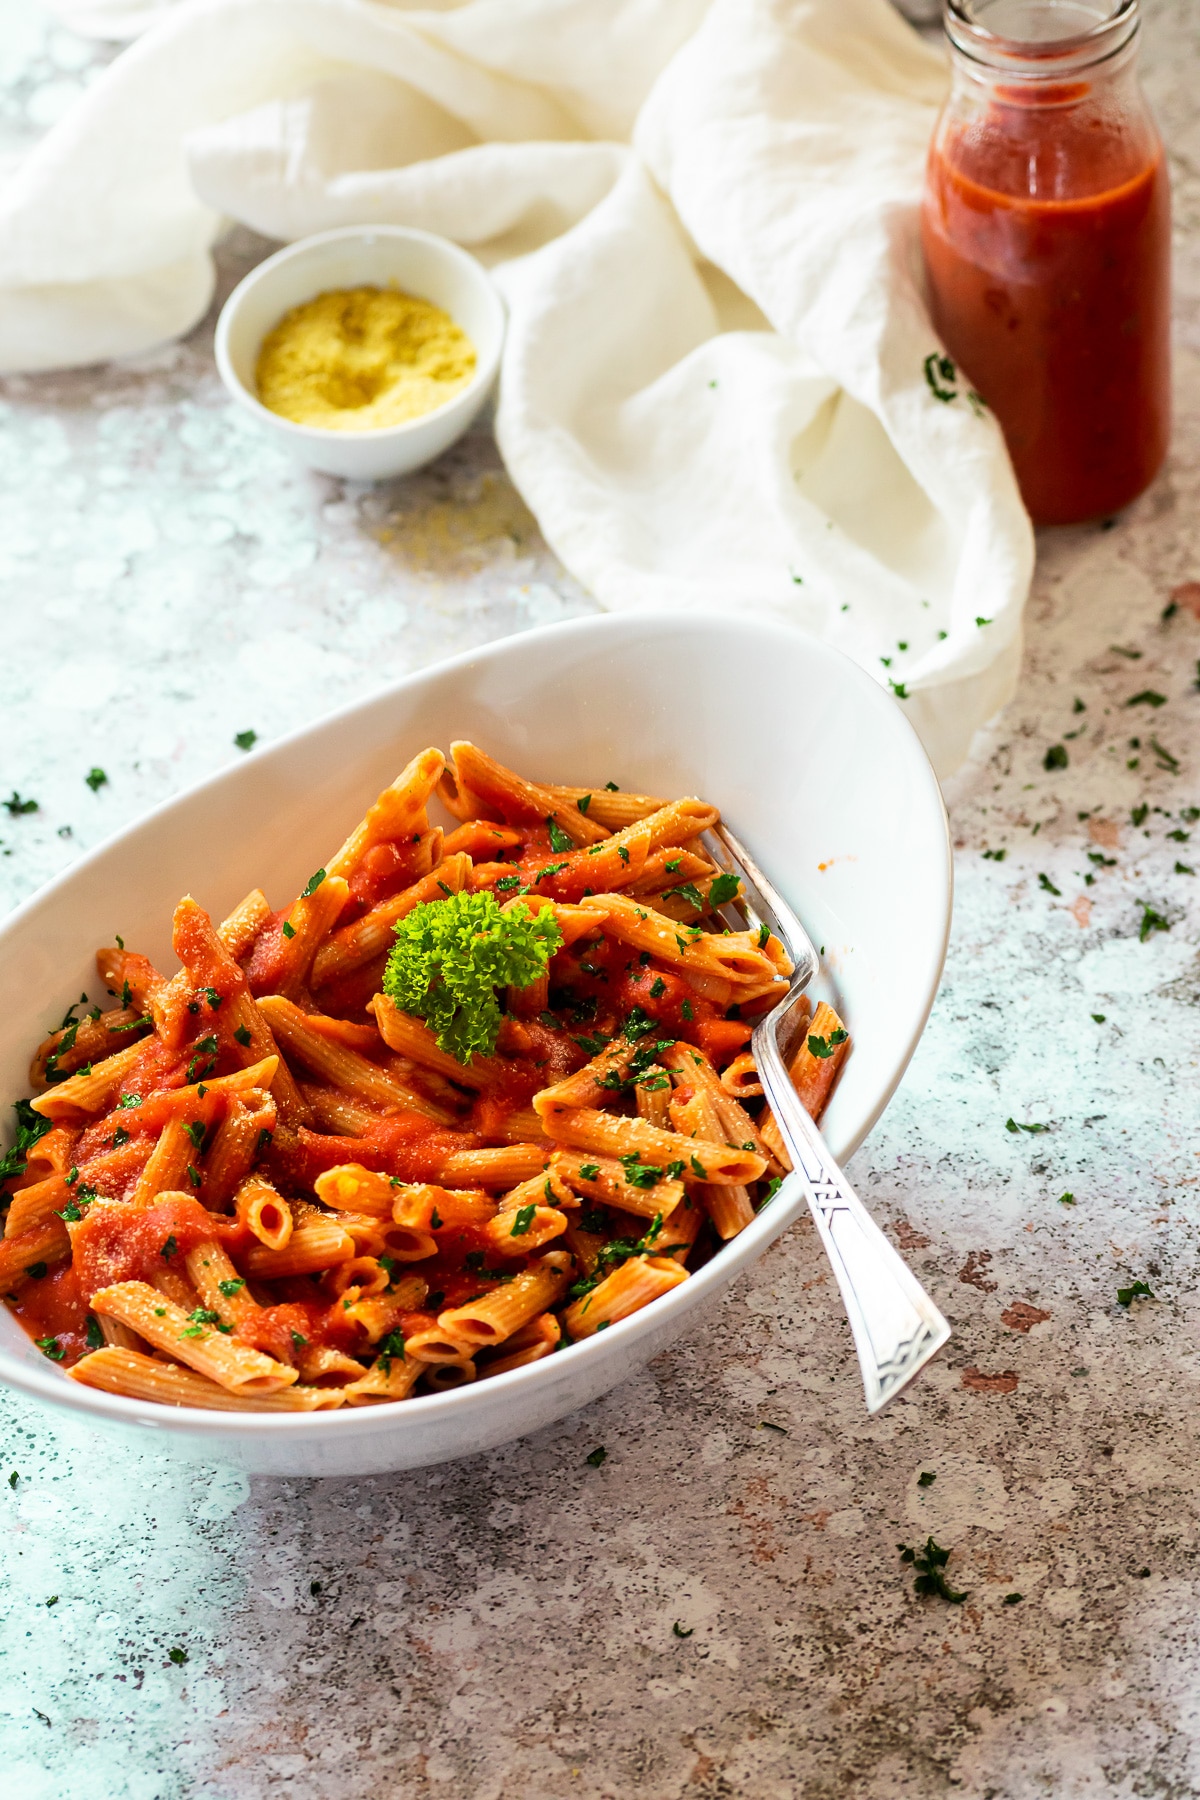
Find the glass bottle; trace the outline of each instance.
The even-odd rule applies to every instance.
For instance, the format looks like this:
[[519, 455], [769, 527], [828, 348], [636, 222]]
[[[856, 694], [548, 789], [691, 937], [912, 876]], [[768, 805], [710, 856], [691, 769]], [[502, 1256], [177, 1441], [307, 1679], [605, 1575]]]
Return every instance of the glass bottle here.
[[933, 321], [949, 353], [996, 415], [1005, 436], [1025, 503], [1036, 523], [1071, 523], [1112, 514], [1142, 492], [1163, 464], [1170, 432], [1170, 194], [1162, 144], [1136, 76], [1140, 0], [947, 0], [944, 16], [954, 79], [930, 148], [922, 213], [922, 241]]

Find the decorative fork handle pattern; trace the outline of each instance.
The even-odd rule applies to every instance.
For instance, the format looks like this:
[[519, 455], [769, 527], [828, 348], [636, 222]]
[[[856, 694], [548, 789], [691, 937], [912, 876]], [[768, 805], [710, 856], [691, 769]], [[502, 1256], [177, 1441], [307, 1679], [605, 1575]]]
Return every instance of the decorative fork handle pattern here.
[[868, 1412], [874, 1415], [909, 1384], [952, 1334], [947, 1322], [858, 1199], [794, 1089], [769, 1020], [754, 1031], [753, 1050], [763, 1088], [805, 1192], [822, 1244], [836, 1277], [859, 1357]]

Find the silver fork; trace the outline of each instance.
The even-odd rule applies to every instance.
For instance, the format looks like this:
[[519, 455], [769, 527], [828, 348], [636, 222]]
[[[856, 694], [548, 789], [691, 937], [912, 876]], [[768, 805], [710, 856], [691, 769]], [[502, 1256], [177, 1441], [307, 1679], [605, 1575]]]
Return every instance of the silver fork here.
[[727, 827], [717, 826], [702, 839], [720, 868], [740, 878], [741, 892], [736, 900], [754, 927], [766, 925], [784, 946], [794, 966], [786, 996], [755, 1027], [750, 1045], [764, 1092], [805, 1193], [819, 1236], [836, 1277], [858, 1354], [868, 1413], [877, 1413], [902, 1391], [952, 1335], [949, 1325], [856, 1196], [794, 1088], [785, 1062], [795, 1048], [797, 1010], [805, 989], [820, 968], [816, 951], [794, 912]]

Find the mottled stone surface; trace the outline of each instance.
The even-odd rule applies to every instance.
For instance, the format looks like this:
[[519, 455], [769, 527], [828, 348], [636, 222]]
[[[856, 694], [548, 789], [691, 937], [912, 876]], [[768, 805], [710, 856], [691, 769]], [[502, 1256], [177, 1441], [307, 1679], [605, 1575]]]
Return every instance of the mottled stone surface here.
[[[934, 1018], [899, 1094], [852, 1170], [955, 1324], [955, 1341], [914, 1393], [873, 1424], [863, 1417], [845, 1326], [810, 1230], [798, 1228], [762, 1261], [710, 1325], [622, 1389], [554, 1430], [478, 1460], [398, 1477], [321, 1483], [254, 1481], [107, 1446], [7, 1395], [1, 1403], [0, 1761], [6, 1790], [33, 1800], [262, 1800], [609, 1800], [772, 1800], [1189, 1796], [1200, 1791], [1200, 1423], [1197, 1307], [1200, 820], [1200, 690], [1200, 433], [1200, 4], [1150, 6], [1147, 77], [1172, 142], [1179, 232], [1179, 421], [1171, 466], [1152, 492], [1113, 526], [1045, 536], [1020, 696], [949, 788], [960, 881], [953, 946]], [[385, 489], [360, 491], [291, 471], [233, 417], [211, 370], [211, 318], [183, 346], [130, 367], [2, 384], [0, 552], [5, 661], [0, 783], [39, 800], [38, 813], [0, 819], [0, 884], [13, 904], [98, 839], [236, 755], [233, 732], [251, 726], [267, 739], [443, 654], [591, 607], [543, 545], [483, 430], [431, 472]], [[0, 151], [20, 148], [70, 102], [98, 59], [24, 0], [0, 0]], [[932, 1536], [952, 1551], [946, 1574], [964, 1603], [917, 1597], [896, 1547]], [[222, 252], [223, 292], [265, 247], [240, 236]], [[1136, 1279], [1156, 1297], [1117, 1304]]]

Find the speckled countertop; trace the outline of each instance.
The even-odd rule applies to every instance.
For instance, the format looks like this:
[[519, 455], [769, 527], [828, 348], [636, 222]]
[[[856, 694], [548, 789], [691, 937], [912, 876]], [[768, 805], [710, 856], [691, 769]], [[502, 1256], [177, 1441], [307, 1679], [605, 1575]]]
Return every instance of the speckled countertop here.
[[[106, 1445], [6, 1394], [0, 1401], [0, 1759], [6, 1791], [31, 1800], [526, 1800], [726, 1800], [1189, 1796], [1200, 1793], [1200, 1145], [1196, 1080], [1200, 1018], [1200, 690], [1200, 2], [1150, 3], [1144, 66], [1173, 151], [1178, 235], [1178, 423], [1171, 465], [1150, 494], [1109, 528], [1047, 534], [1042, 544], [1021, 694], [948, 789], [959, 869], [956, 921], [943, 992], [903, 1087], [851, 1170], [956, 1327], [949, 1353], [880, 1421], [866, 1421], [834, 1288], [809, 1229], [797, 1228], [740, 1284], [717, 1319], [616, 1393], [550, 1431], [477, 1460], [402, 1476], [311, 1483], [244, 1479]], [[211, 318], [183, 345], [128, 367], [0, 383], [0, 607], [5, 655], [0, 787], [38, 800], [37, 813], [0, 816], [0, 890], [9, 905], [145, 808], [236, 757], [235, 731], [271, 738], [446, 653], [592, 608], [542, 543], [483, 429], [424, 476], [368, 492], [292, 471], [230, 413], [211, 367]], [[0, 157], [58, 116], [102, 59], [23, 0], [0, 0]], [[964, 1604], [918, 1597], [896, 1547], [932, 1535], [952, 1552], [947, 1572]], [[239, 235], [222, 252], [222, 295], [265, 247]], [[1117, 1304], [1136, 1280], [1156, 1297]]]

